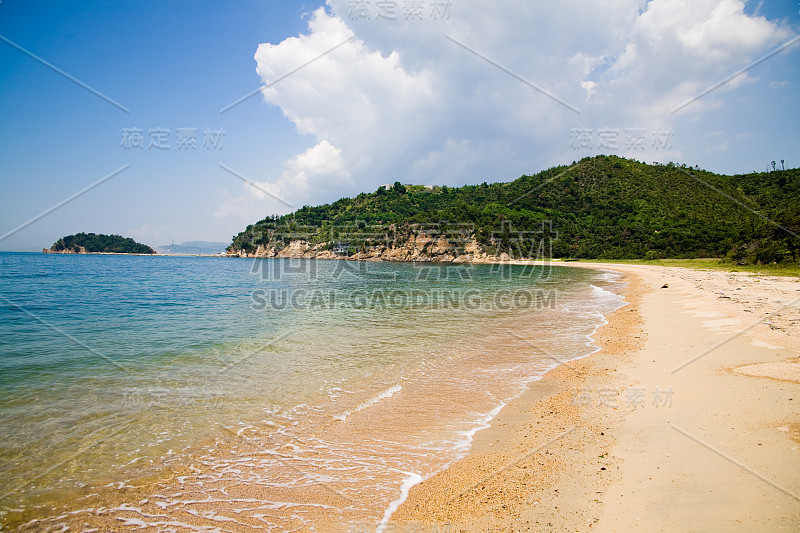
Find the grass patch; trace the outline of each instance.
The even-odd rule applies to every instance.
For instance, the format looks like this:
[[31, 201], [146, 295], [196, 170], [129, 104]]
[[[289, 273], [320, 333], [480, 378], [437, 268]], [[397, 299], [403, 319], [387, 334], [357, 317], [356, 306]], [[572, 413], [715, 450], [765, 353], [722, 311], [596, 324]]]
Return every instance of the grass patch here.
[[748, 272], [757, 275], [768, 275], [773, 276], [800, 277], [800, 266], [787, 264], [745, 265], [738, 265], [715, 258], [701, 258], [699, 259], [664, 259], [646, 260], [642, 259], [622, 260], [608, 260], [582, 259], [581, 262], [590, 263], [605, 263], [681, 267], [702, 270], [716, 270], [728, 272]]

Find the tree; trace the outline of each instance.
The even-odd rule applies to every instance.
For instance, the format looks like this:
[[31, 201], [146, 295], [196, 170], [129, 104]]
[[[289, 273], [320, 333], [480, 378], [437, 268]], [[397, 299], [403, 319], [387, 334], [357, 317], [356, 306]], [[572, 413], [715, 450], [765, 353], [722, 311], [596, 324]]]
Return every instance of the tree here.
[[[716, 174], [696, 167], [690, 176], [682, 164], [651, 165], [613, 156], [584, 158], [572, 167], [559, 166], [509, 182], [458, 187], [437, 186], [431, 191], [418, 186], [403, 186], [399, 181], [378, 190], [317, 207], [305, 207], [292, 214], [277, 217], [267, 236], [258, 226], [250, 226], [234, 238], [234, 251], [246, 243], [267, 246], [294, 239], [287, 230], [291, 224], [310, 230], [315, 244], [346, 239], [329, 234], [327, 227], [352, 227], [358, 234], [382, 233], [381, 227], [394, 224], [408, 235], [420, 227], [435, 228], [438, 234], [448, 234], [464, 226], [488, 253], [506, 251], [518, 241], [516, 235], [531, 235], [540, 231], [542, 220], [551, 220], [559, 235], [553, 249], [557, 256], [616, 258], [639, 258], [652, 249], [651, 257], [731, 257], [738, 261], [786, 261], [800, 253], [793, 242], [774, 242], [786, 236], [772, 235], [761, 219], [738, 206], [747, 204], [771, 220], [782, 221], [781, 214], [800, 213], [800, 169], [790, 169], [774, 175], [771, 164], [765, 171], [731, 176]], [[719, 202], [719, 190], [737, 203]], [[796, 220], [785, 220], [786, 227], [795, 228]], [[713, 189], [699, 183], [695, 176], [713, 185]], [[350, 245], [362, 245], [354, 237]], [[370, 240], [369, 248], [379, 241]], [[508, 227], [504, 235], [503, 220]]]
[[113, 234], [109, 235], [89, 233], [79, 233], [61, 238], [51, 247], [51, 251], [58, 252], [68, 251], [77, 253], [81, 252], [94, 253], [120, 253], [143, 254], [155, 254], [156, 252], [151, 247], [136, 242], [132, 239]]

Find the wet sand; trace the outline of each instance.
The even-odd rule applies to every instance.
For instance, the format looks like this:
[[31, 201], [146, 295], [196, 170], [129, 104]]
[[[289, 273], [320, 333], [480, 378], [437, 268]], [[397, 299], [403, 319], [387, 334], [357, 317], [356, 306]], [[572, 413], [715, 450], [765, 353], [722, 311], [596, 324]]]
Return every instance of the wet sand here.
[[797, 379], [800, 351], [800, 279], [665, 267], [569, 263], [574, 267], [605, 268], [626, 274], [628, 306], [613, 312], [594, 338], [603, 350], [591, 356], [559, 366], [500, 412], [490, 428], [479, 433], [469, 456], [411, 489], [408, 499], [392, 516], [391, 531], [754, 531], [797, 530], [800, 518], [800, 383]]

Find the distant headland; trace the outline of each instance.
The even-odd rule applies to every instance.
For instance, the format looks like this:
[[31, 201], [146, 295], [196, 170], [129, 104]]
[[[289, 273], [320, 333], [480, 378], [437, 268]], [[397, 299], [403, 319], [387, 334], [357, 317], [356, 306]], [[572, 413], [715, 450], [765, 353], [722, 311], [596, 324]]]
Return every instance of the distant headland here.
[[62, 237], [49, 248], [43, 249], [43, 253], [84, 254], [143, 254], [150, 255], [157, 254], [155, 250], [149, 246], [136, 242], [132, 239], [116, 235], [110, 235], [90, 233], [79, 233]]
[[380, 186], [377, 190], [316, 207], [305, 206], [289, 214], [268, 216], [236, 234], [226, 253], [236, 257], [313, 258], [394, 261], [427, 261], [449, 263], [543, 258], [625, 260], [720, 258], [733, 265], [784, 264], [794, 268], [800, 258], [800, 168], [724, 176], [684, 164], [650, 164], [615, 156], [599, 155], [506, 182], [457, 187], [410, 185], [397, 182]]

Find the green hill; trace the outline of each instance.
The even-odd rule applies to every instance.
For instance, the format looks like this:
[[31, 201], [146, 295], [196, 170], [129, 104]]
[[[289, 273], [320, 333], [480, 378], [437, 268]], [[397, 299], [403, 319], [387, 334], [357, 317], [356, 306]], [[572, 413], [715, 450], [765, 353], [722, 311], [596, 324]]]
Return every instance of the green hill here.
[[109, 235], [89, 233], [79, 233], [61, 238], [49, 249], [42, 250], [48, 253], [112, 253], [135, 254], [155, 254], [156, 252], [151, 247], [136, 242], [130, 238], [125, 238], [118, 235]]
[[278, 251], [293, 241], [303, 240], [323, 251], [343, 242], [350, 252], [378, 247], [392, 248], [421, 231], [453, 241], [473, 239], [489, 254], [509, 253], [512, 257], [535, 256], [535, 243], [540, 242], [542, 228], [553, 229], [552, 256], [558, 258], [614, 259], [724, 257], [739, 263], [764, 263], [797, 261], [800, 237], [800, 169], [729, 176], [673, 164], [651, 165], [614, 156], [595, 156], [567, 166], [556, 167], [506, 183], [471, 185], [457, 188], [396, 185], [317, 207], [304, 207], [289, 215], [268, 217], [235, 236], [227, 252], [250, 254], [269, 248]]

